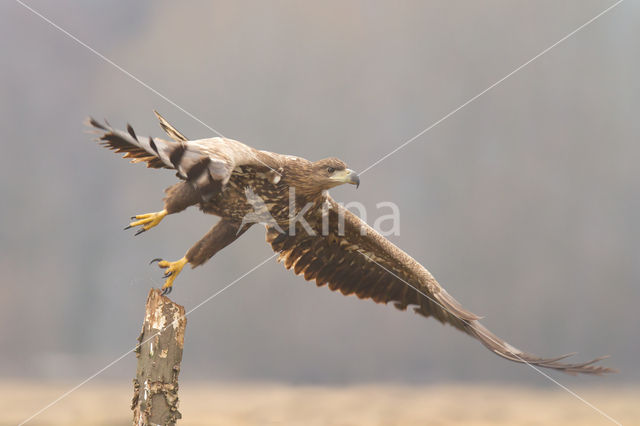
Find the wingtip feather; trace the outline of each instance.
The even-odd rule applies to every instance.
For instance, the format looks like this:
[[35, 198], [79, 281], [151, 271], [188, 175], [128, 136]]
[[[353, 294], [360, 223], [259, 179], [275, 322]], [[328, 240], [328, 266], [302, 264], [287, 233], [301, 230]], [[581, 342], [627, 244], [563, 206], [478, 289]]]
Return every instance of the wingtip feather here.
[[481, 343], [493, 352], [504, 358], [515, 362], [529, 364], [534, 366], [558, 370], [568, 374], [583, 374], [598, 375], [616, 373], [615, 369], [600, 365], [593, 365], [607, 358], [609, 356], [601, 356], [585, 362], [577, 363], [566, 363], [560, 361], [577, 354], [573, 353], [566, 354], [559, 357], [548, 358], [544, 358], [519, 350], [493, 334], [488, 329], [478, 322], [468, 323], [467, 331], [481, 341]]

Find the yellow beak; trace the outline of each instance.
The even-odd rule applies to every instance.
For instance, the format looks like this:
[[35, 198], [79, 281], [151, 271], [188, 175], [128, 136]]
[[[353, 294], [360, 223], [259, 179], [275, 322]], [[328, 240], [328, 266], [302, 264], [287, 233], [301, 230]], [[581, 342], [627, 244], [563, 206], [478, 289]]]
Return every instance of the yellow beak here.
[[352, 170], [348, 169], [335, 172], [331, 177], [331, 181], [332, 180], [342, 183], [346, 183], [356, 185], [358, 188], [360, 181], [358, 174]]

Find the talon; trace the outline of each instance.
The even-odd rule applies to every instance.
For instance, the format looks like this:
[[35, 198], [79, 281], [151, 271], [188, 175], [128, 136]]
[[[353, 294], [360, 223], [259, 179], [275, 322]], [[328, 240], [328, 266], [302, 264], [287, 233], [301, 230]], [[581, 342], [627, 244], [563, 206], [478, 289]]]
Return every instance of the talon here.
[[127, 230], [133, 227], [130, 225], [126, 226], [123, 230]]
[[152, 259], [149, 263], [149, 265], [153, 264], [155, 262], [159, 262], [163, 260], [160, 258], [156, 258]]
[[131, 217], [132, 222], [124, 229], [129, 229], [134, 227], [141, 226], [141, 228], [136, 232], [136, 236], [158, 225], [167, 214], [168, 214], [165, 208], [162, 211], [151, 213], [142, 214]]
[[164, 278], [167, 278], [162, 288], [163, 292], [163, 295], [169, 294], [171, 291], [173, 283], [180, 272], [188, 261], [185, 256], [177, 261], [171, 262], [157, 258], [152, 260], [151, 263], [158, 262], [159, 267], [165, 270]]
[[148, 229], [142, 228], [141, 228], [133, 235], [136, 236], [137, 236], [146, 231]]

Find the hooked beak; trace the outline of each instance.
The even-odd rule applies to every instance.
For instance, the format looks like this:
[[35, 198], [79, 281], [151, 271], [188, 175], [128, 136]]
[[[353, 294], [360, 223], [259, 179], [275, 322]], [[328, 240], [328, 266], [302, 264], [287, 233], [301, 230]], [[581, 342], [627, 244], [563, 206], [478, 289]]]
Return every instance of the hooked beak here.
[[340, 183], [346, 183], [356, 185], [356, 189], [359, 187], [360, 181], [358, 174], [352, 170], [348, 169], [344, 169], [346, 170], [336, 172], [331, 178], [331, 179]]

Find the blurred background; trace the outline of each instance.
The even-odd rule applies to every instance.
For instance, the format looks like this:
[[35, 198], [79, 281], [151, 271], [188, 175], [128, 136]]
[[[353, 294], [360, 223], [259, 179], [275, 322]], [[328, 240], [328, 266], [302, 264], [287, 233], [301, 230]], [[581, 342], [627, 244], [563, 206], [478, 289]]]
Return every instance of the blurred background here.
[[[602, 378], [551, 375], [570, 386], [633, 385], [640, 379], [640, 315], [640, 225], [639, 121], [640, 99], [640, 4], [625, 2], [363, 175], [360, 189], [338, 188], [331, 193], [339, 202], [361, 201], [375, 219], [376, 202], [393, 201], [401, 210], [400, 235], [389, 238], [427, 267], [452, 295], [484, 319], [486, 326], [519, 348], [547, 356], [576, 351], [580, 360], [610, 353], [608, 363], [622, 372]], [[614, 3], [600, 0], [536, 1], [322, 2], [215, 2], [123, 1], [93, 2], [29, 0], [29, 5], [224, 135], [261, 149], [316, 159], [337, 155], [357, 171], [365, 168]], [[131, 164], [94, 143], [83, 127], [84, 117], [107, 118], [116, 128], [131, 123], [138, 134], [163, 135], [151, 110], [157, 109], [189, 138], [213, 137], [213, 132], [17, 3], [0, 4], [0, 118], [3, 165], [0, 169], [0, 264], [3, 288], [0, 298], [0, 379], [78, 383], [133, 347], [140, 328], [148, 288], [162, 285], [161, 270], [147, 264], [154, 257], [177, 259], [214, 224], [216, 219], [192, 208], [139, 237], [122, 230], [132, 215], [161, 209], [164, 188], [175, 182], [174, 173]], [[319, 288], [297, 277], [272, 260], [189, 315], [181, 379], [336, 386], [373, 383], [432, 384], [449, 381], [554, 386], [530, 368], [500, 359], [469, 337], [436, 321]], [[171, 298], [188, 310], [271, 255], [261, 227], [256, 227], [201, 268], [182, 272]], [[100, 375], [98, 380], [129, 381], [136, 366], [131, 354]]]

